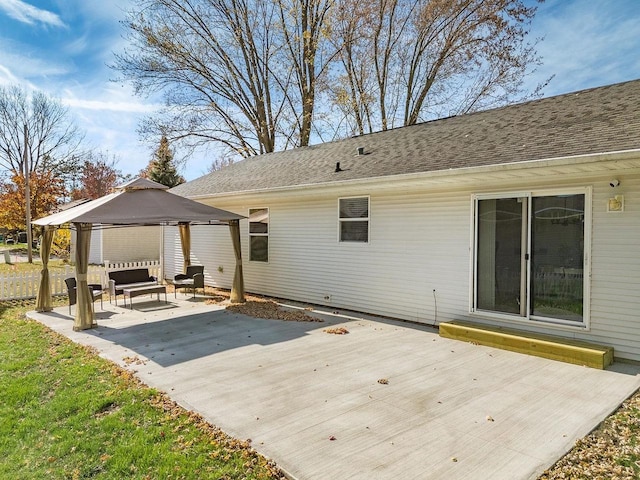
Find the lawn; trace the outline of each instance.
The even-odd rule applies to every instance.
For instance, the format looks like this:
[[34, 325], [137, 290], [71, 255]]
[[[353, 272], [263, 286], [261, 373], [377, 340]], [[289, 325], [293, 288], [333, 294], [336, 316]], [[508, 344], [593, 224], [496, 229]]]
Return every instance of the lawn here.
[[252, 450], [248, 443], [231, 438], [195, 414], [185, 411], [162, 394], [141, 384], [127, 371], [101, 358], [89, 349], [73, 343], [36, 322], [26, 319], [25, 312], [34, 307], [32, 302], [0, 302], [0, 478], [23, 479], [45, 478], [58, 479], [123, 479], [281, 479], [281, 474], [275, 466]]

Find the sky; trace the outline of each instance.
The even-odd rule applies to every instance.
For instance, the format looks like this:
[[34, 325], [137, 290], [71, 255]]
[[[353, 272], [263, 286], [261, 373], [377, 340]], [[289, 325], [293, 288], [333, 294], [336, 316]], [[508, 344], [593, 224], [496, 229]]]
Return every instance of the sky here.
[[[68, 107], [73, 120], [85, 133], [88, 146], [118, 158], [117, 168], [128, 174], [135, 174], [145, 167], [151, 158], [153, 147], [141, 141], [136, 131], [140, 120], [158, 108], [158, 100], [135, 96], [131, 85], [117, 81], [118, 73], [108, 66], [114, 62], [114, 53], [121, 52], [127, 45], [121, 23], [126, 11], [136, 4], [136, 0], [0, 0], [0, 85], [19, 85], [28, 90], [40, 90], [59, 100]], [[530, 40], [541, 39], [536, 47], [543, 64], [526, 78], [526, 87], [530, 90], [553, 76], [542, 92], [544, 97], [640, 78], [640, 0], [548, 0], [541, 5], [531, 25]], [[186, 162], [182, 173], [188, 181], [203, 175], [211, 161], [205, 153], [197, 153]]]

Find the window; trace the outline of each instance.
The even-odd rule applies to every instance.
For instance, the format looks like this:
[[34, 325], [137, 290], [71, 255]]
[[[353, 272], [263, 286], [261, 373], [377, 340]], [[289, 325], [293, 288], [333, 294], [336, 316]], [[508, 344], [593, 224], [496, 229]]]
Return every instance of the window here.
[[268, 262], [269, 212], [269, 208], [261, 208], [259, 209], [249, 209], [249, 246], [250, 250], [249, 259], [251, 261]]
[[369, 240], [369, 197], [352, 197], [350, 198], [343, 198], [339, 199], [339, 238], [340, 242], [358, 242], [367, 243]]
[[582, 326], [586, 324], [585, 301], [586, 281], [588, 276], [584, 276], [588, 247], [588, 191], [584, 189], [579, 192], [565, 194], [527, 193], [508, 196], [477, 196], [473, 204], [475, 210], [473, 311], [478, 312], [490, 312], [533, 321], [542, 321]]

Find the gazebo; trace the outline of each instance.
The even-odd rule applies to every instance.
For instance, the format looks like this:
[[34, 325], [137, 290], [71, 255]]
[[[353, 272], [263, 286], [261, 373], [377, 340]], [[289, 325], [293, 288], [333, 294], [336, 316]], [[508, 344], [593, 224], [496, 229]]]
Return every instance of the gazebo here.
[[48, 268], [49, 257], [55, 229], [63, 225], [70, 225], [76, 231], [77, 243], [75, 258], [76, 265], [77, 301], [74, 330], [82, 330], [94, 327], [93, 306], [90, 290], [87, 281], [88, 261], [92, 224], [110, 225], [114, 226], [175, 225], [179, 227], [185, 269], [190, 263], [190, 225], [224, 225], [229, 227], [236, 259], [236, 266], [231, 294], [231, 301], [237, 303], [244, 302], [244, 287], [239, 224], [239, 220], [246, 217], [203, 204], [168, 192], [168, 187], [144, 178], [138, 178], [118, 188], [115, 192], [77, 206], [36, 220], [32, 223], [42, 227], [41, 257], [43, 265], [36, 306], [36, 311], [52, 311], [52, 300]]

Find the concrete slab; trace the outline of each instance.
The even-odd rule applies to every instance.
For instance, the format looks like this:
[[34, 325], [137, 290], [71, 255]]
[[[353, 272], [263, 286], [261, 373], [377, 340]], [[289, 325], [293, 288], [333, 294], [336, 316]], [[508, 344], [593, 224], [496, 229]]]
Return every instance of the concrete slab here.
[[[66, 306], [45, 315], [33, 312], [28, 315], [77, 342], [95, 347], [102, 356], [132, 370], [147, 384], [168, 393], [176, 401], [237, 438], [250, 439], [257, 450], [276, 461], [293, 478], [309, 480], [418, 478], [425, 479], [533, 479], [570, 449], [575, 441], [588, 433], [640, 386], [639, 367], [620, 363], [603, 371], [441, 338], [435, 329], [382, 319], [319, 314], [325, 323], [289, 322], [249, 318], [185, 296], [166, 304], [136, 298], [133, 311], [105, 304], [105, 312], [98, 311], [98, 328], [75, 333]], [[331, 335], [322, 330], [338, 325], [349, 329], [348, 335]], [[134, 355], [145, 361], [145, 365], [126, 365], [123, 359]]]

